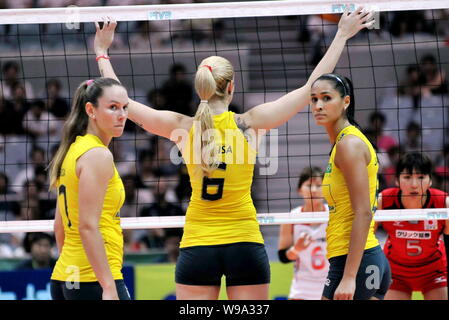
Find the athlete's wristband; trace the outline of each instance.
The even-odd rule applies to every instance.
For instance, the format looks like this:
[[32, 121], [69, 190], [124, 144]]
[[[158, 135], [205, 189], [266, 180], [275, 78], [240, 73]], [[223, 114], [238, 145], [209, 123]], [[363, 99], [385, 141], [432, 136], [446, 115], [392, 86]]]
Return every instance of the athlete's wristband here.
[[286, 253], [288, 249], [279, 249], [278, 252], [278, 256], [279, 260], [283, 263], [289, 263], [293, 261], [289, 259], [288, 258], [286, 254]]
[[96, 61], [98, 61], [103, 58], [103, 59], [110, 60], [110, 57], [107, 55], [101, 55], [96, 57]]
[[287, 250], [292, 252], [297, 256], [298, 256], [300, 252], [293, 247], [295, 246], [292, 246]]

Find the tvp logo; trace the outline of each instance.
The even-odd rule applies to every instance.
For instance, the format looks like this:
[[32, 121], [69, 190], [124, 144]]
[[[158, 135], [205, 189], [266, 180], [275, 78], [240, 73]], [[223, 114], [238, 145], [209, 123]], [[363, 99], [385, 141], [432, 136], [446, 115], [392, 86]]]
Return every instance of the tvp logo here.
[[172, 12], [170, 11], [150, 11], [148, 15], [149, 20], [168, 20], [172, 19]]
[[[364, 7], [366, 11], [371, 11], [375, 12], [373, 17], [375, 21], [375, 23], [368, 29], [380, 29], [380, 12], [378, 7], [374, 5], [368, 5]], [[343, 13], [348, 5], [342, 4], [333, 4], [331, 9], [332, 13]], [[354, 12], [357, 8], [358, 7], [354, 4], [349, 4], [349, 9], [348, 7], [349, 12]]]

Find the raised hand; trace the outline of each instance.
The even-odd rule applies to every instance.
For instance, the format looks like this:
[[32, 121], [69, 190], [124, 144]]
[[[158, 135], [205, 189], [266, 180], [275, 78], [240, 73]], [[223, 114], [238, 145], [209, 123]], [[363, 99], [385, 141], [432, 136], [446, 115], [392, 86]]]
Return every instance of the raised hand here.
[[107, 54], [107, 50], [108, 50], [112, 43], [114, 38], [115, 30], [117, 23], [113, 18], [109, 17], [103, 17], [103, 26], [101, 29], [98, 21], [95, 22], [96, 29], [96, 33], [94, 43], [94, 49], [97, 56]]
[[311, 236], [308, 233], [304, 232], [302, 233], [301, 233], [296, 242], [294, 246], [294, 249], [298, 251], [301, 251], [307, 248], [312, 242], [313, 241]]
[[361, 6], [351, 13], [350, 14], [348, 9], [349, 5], [346, 5], [346, 8], [340, 19], [338, 26], [338, 31], [341, 35], [347, 39], [349, 39], [359, 32], [362, 28], [369, 28], [374, 25], [375, 21], [373, 17], [374, 17], [374, 11], [367, 11]]

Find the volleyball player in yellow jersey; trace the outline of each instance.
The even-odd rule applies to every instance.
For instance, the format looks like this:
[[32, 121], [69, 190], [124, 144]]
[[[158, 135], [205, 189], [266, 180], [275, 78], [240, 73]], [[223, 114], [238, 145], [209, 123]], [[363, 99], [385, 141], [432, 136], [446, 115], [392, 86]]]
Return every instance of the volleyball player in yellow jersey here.
[[[222, 275], [226, 277], [227, 294], [229, 299], [267, 299], [270, 279], [269, 265], [250, 192], [257, 147], [257, 135], [283, 124], [309, 103], [310, 88], [312, 81], [322, 74], [333, 70], [339, 58], [347, 40], [363, 28], [373, 24], [371, 13], [363, 12], [360, 7], [356, 12], [343, 14], [337, 34], [326, 54], [303, 87], [287, 94], [275, 101], [262, 104], [240, 115], [227, 111], [234, 94], [234, 73], [232, 65], [224, 58], [215, 56], [202, 60], [195, 77], [195, 88], [201, 100], [195, 118], [168, 111], [159, 111], [130, 100], [129, 107], [129, 118], [148, 131], [173, 140], [181, 151], [187, 164], [193, 191], [186, 218], [180, 253], [176, 268], [176, 299], [218, 299]], [[116, 78], [107, 51], [113, 40], [116, 22], [107, 17], [102, 28], [96, 23], [95, 51], [102, 76]], [[255, 132], [254, 139], [245, 138], [250, 131]]]
[[329, 206], [329, 219], [327, 231], [327, 255], [330, 265], [328, 274], [323, 293], [323, 299], [347, 300], [352, 299], [383, 299], [389, 287], [391, 279], [390, 267], [374, 233], [374, 222], [373, 217], [377, 204], [377, 194], [378, 182], [377, 178], [378, 162], [375, 150], [370, 142], [359, 129], [354, 119], [354, 96], [352, 83], [349, 79], [335, 74], [326, 74], [321, 76], [313, 83], [311, 91], [311, 106], [316, 123], [325, 127], [333, 146], [322, 184], [323, 194]]
[[60, 146], [51, 164], [50, 183], [51, 187], [56, 189], [58, 194], [54, 228], [60, 255], [51, 277], [51, 292], [53, 300], [89, 300], [130, 299], [121, 271], [123, 259], [123, 239], [119, 213], [125, 197], [123, 184], [115, 167], [112, 154], [107, 147], [113, 138], [122, 135], [127, 117], [128, 94], [125, 88], [114, 79], [100, 78], [83, 82], [77, 89], [70, 114], [65, 124]]

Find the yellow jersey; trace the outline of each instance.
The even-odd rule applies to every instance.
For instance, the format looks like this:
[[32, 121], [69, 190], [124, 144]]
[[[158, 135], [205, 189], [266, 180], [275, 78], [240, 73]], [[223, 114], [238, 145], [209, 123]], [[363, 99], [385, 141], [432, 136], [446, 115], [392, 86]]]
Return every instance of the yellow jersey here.
[[229, 111], [213, 116], [215, 131], [215, 145], [219, 150], [222, 162], [218, 168], [208, 177], [204, 175], [200, 167], [201, 161], [199, 147], [200, 138], [196, 133], [194, 124], [189, 132], [189, 139], [184, 148], [183, 155], [190, 178], [192, 193], [189, 205], [187, 210], [183, 236], [180, 244], [180, 248], [201, 245], [215, 245], [242, 242], [254, 242], [264, 244], [251, 195], [251, 188], [254, 168], [257, 152], [249, 143], [235, 122], [234, 113]]
[[[377, 201], [378, 181], [377, 177], [378, 167], [378, 162], [375, 150], [369, 141], [360, 130], [353, 126], [348, 126], [342, 130], [337, 136], [335, 145], [331, 153], [328, 165], [324, 175], [322, 186], [323, 194], [329, 206], [329, 220], [326, 232], [327, 248], [327, 258], [329, 259], [333, 257], [348, 254], [349, 248], [350, 237], [354, 215], [347, 186], [343, 174], [335, 165], [334, 160], [339, 141], [346, 135], [355, 135], [365, 142], [369, 149], [371, 157], [371, 161], [367, 166], [369, 182], [370, 201], [373, 215], [377, 208]], [[370, 227], [365, 249], [370, 249], [380, 244], [374, 234], [374, 220], [372, 220]]]
[[[90, 134], [82, 136], [77, 136], [76, 140], [71, 145], [65, 157], [61, 167], [60, 176], [57, 181], [58, 193], [57, 201], [64, 228], [64, 243], [61, 254], [55, 266], [51, 279], [60, 281], [83, 282], [93, 282], [98, 281], [86, 255], [78, 230], [79, 224], [78, 189], [79, 179], [76, 174], [76, 164], [79, 157], [92, 148], [107, 148], [97, 136]], [[120, 209], [124, 203], [125, 193], [122, 181], [114, 165], [114, 175], [109, 181], [103, 204], [103, 207], [99, 223], [99, 229], [103, 238], [108, 261], [114, 280], [123, 279], [121, 271], [123, 262], [123, 236], [120, 224]]]

